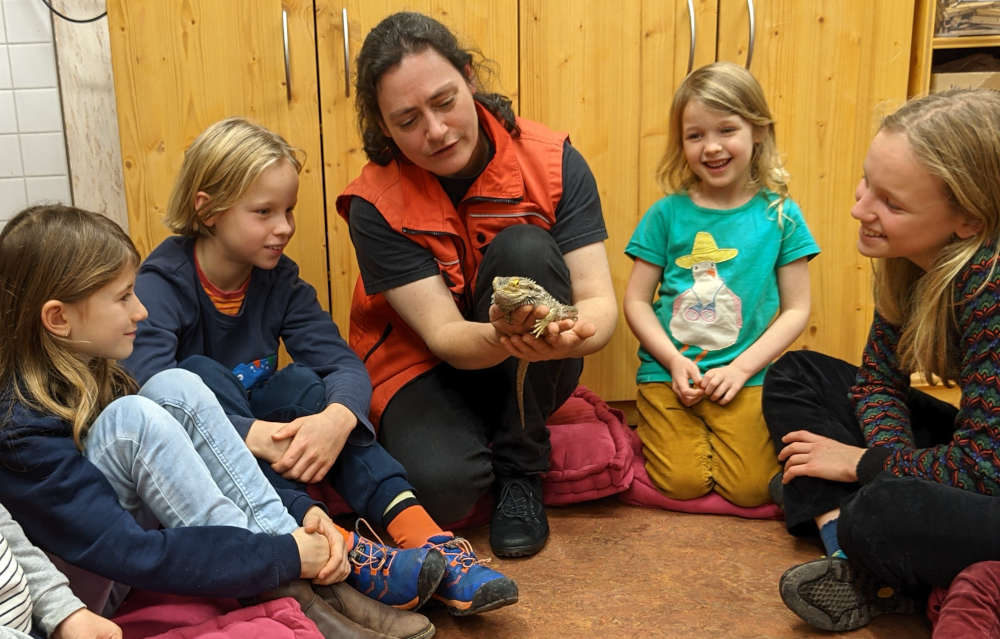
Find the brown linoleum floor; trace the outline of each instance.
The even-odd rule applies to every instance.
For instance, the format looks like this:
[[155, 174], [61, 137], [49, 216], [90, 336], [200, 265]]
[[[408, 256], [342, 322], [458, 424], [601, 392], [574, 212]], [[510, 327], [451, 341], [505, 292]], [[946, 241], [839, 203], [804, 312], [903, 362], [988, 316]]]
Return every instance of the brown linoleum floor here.
[[[844, 636], [812, 630], [782, 605], [777, 589], [778, 577], [791, 565], [820, 556], [819, 544], [793, 538], [786, 533], [783, 522], [670, 512], [629, 506], [612, 499], [549, 510], [551, 535], [547, 546], [533, 558], [515, 560], [494, 558], [491, 565], [519, 582], [520, 602], [476, 617], [452, 618], [441, 607], [424, 610], [437, 627], [437, 639], [466, 639], [675, 638], [782, 638], [848, 636], [859, 639], [876, 638], [908, 639], [930, 637], [930, 626], [923, 615], [879, 617], [867, 627]], [[460, 532], [471, 540], [479, 556], [490, 556], [487, 526]]]

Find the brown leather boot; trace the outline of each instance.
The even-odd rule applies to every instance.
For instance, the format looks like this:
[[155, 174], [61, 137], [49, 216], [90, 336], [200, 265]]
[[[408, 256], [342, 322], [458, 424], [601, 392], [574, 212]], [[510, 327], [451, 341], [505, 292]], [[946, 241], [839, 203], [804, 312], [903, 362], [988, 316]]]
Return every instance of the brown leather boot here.
[[402, 610], [389, 606], [362, 594], [345, 582], [341, 582], [330, 586], [321, 586], [313, 585], [313, 590], [333, 608], [359, 625], [395, 639], [427, 639], [435, 635], [435, 628], [426, 617], [418, 613]]
[[271, 600], [283, 597], [292, 597], [298, 602], [305, 616], [314, 622], [322, 635], [328, 639], [388, 639], [387, 635], [375, 631], [359, 625], [335, 609], [314, 592], [309, 582], [301, 579], [287, 583], [275, 589], [259, 595], [255, 598], [258, 602]]

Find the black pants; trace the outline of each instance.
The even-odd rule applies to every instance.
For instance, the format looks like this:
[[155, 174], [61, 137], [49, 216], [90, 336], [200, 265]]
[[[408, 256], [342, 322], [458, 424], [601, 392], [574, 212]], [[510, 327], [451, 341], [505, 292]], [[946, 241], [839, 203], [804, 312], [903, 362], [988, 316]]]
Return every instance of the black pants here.
[[[791, 533], [799, 535], [815, 532], [813, 517], [840, 507], [838, 538], [850, 560], [859, 562], [888, 584], [911, 589], [926, 586], [946, 586], [961, 569], [977, 561], [1000, 559], [1000, 499], [913, 478], [898, 478], [886, 472], [864, 486], [801, 476], [784, 486], [786, 525]], [[858, 369], [847, 362], [814, 352], [798, 351], [787, 353], [770, 368], [765, 379], [762, 402], [764, 415], [777, 450], [782, 448], [781, 436], [802, 428], [855, 446], [866, 446], [849, 393]], [[916, 446], [922, 448], [950, 442], [957, 410], [953, 406], [911, 388], [906, 401], [910, 411], [910, 424]]]
[[[443, 363], [407, 384], [394, 395], [382, 415], [379, 437], [386, 450], [402, 463], [426, 510], [443, 525], [463, 518], [492, 485], [496, 476], [533, 475], [548, 470], [550, 447], [545, 421], [572, 394], [582, 371], [582, 358], [531, 363], [527, 370], [524, 392], [525, 426], [522, 430], [517, 408], [515, 388], [516, 358], [509, 358], [495, 367], [479, 370], [457, 370]], [[491, 243], [478, 270], [472, 321], [487, 322], [494, 276], [518, 275], [533, 278], [560, 301], [571, 301], [570, 273], [557, 246], [547, 231], [527, 224], [506, 228]]]

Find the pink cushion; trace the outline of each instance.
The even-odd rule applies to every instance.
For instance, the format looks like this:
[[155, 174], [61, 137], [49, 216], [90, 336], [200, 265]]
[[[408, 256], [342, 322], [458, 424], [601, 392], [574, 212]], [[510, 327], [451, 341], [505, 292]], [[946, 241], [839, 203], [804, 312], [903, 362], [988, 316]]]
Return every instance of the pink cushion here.
[[162, 639], [239, 639], [250, 637], [270, 639], [323, 639], [315, 625], [302, 612], [297, 602], [290, 598], [282, 598], [243, 608], [233, 599], [217, 599], [164, 594], [138, 590], [131, 593], [114, 619], [123, 629], [123, 639], [137, 639], [151, 637]]
[[731, 515], [755, 519], [783, 519], [783, 512], [776, 504], [768, 504], [752, 508], [741, 507], [733, 504], [715, 492], [711, 492], [699, 498], [688, 500], [680, 500], [667, 497], [656, 488], [645, 469], [645, 462], [640, 439], [634, 431], [629, 430], [628, 434], [633, 452], [632, 468], [634, 480], [631, 486], [618, 496], [620, 500], [629, 504], [690, 513]]
[[548, 420], [551, 446], [550, 469], [543, 477], [543, 494], [546, 505], [562, 505], [596, 499], [622, 492], [632, 484], [634, 468], [633, 460], [634, 452], [629, 439], [629, 430], [620, 411], [611, 408], [598, 395], [581, 385], [577, 387], [572, 395]]

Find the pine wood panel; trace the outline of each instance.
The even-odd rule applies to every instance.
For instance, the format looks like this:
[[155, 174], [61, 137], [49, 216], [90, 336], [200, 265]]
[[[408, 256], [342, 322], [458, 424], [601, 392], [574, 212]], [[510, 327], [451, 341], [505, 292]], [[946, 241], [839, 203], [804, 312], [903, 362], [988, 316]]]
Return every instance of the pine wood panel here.
[[[329, 307], [319, 121], [318, 117], [313, 6], [309, 0], [218, 0], [211, 2], [131, 2], [116, 0], [107, 2], [130, 232], [143, 256], [169, 234], [161, 219], [185, 149], [206, 126], [225, 117], [239, 114], [278, 132], [307, 155], [301, 177], [296, 217], [297, 231], [287, 250], [300, 265], [302, 277], [316, 287], [322, 306]], [[286, 97], [281, 7], [287, 8], [292, 97]]]
[[[823, 252], [810, 263], [812, 308], [808, 327], [792, 347], [816, 350], [858, 363], [873, 314], [870, 262], [856, 251], [858, 224], [849, 215], [866, 150], [881, 117], [903, 103], [906, 99], [914, 0], [813, 0], [756, 0], [756, 40], [750, 69], [763, 86], [776, 121], [777, 141], [792, 177], [790, 188]], [[742, 0], [720, 0], [719, 59], [745, 63], [747, 47], [747, 3]]]
[[[517, 38], [517, 0], [502, 0], [486, 3], [455, 0], [428, 0], [404, 2], [397, 0], [352, 0], [342, 3], [317, 0], [317, 21], [319, 74], [321, 86], [325, 181], [328, 206], [326, 231], [329, 238], [330, 281], [333, 318], [345, 333], [348, 327], [351, 297], [359, 273], [346, 222], [335, 212], [335, 198], [360, 172], [367, 160], [361, 146], [354, 103], [355, 59], [368, 32], [385, 17], [397, 11], [410, 10], [430, 15], [450, 28], [463, 46], [477, 48], [488, 58], [495, 62], [496, 75], [490, 83], [492, 90], [501, 91], [517, 102]], [[350, 60], [350, 96], [345, 90], [344, 37], [342, 7], [347, 7]]]

